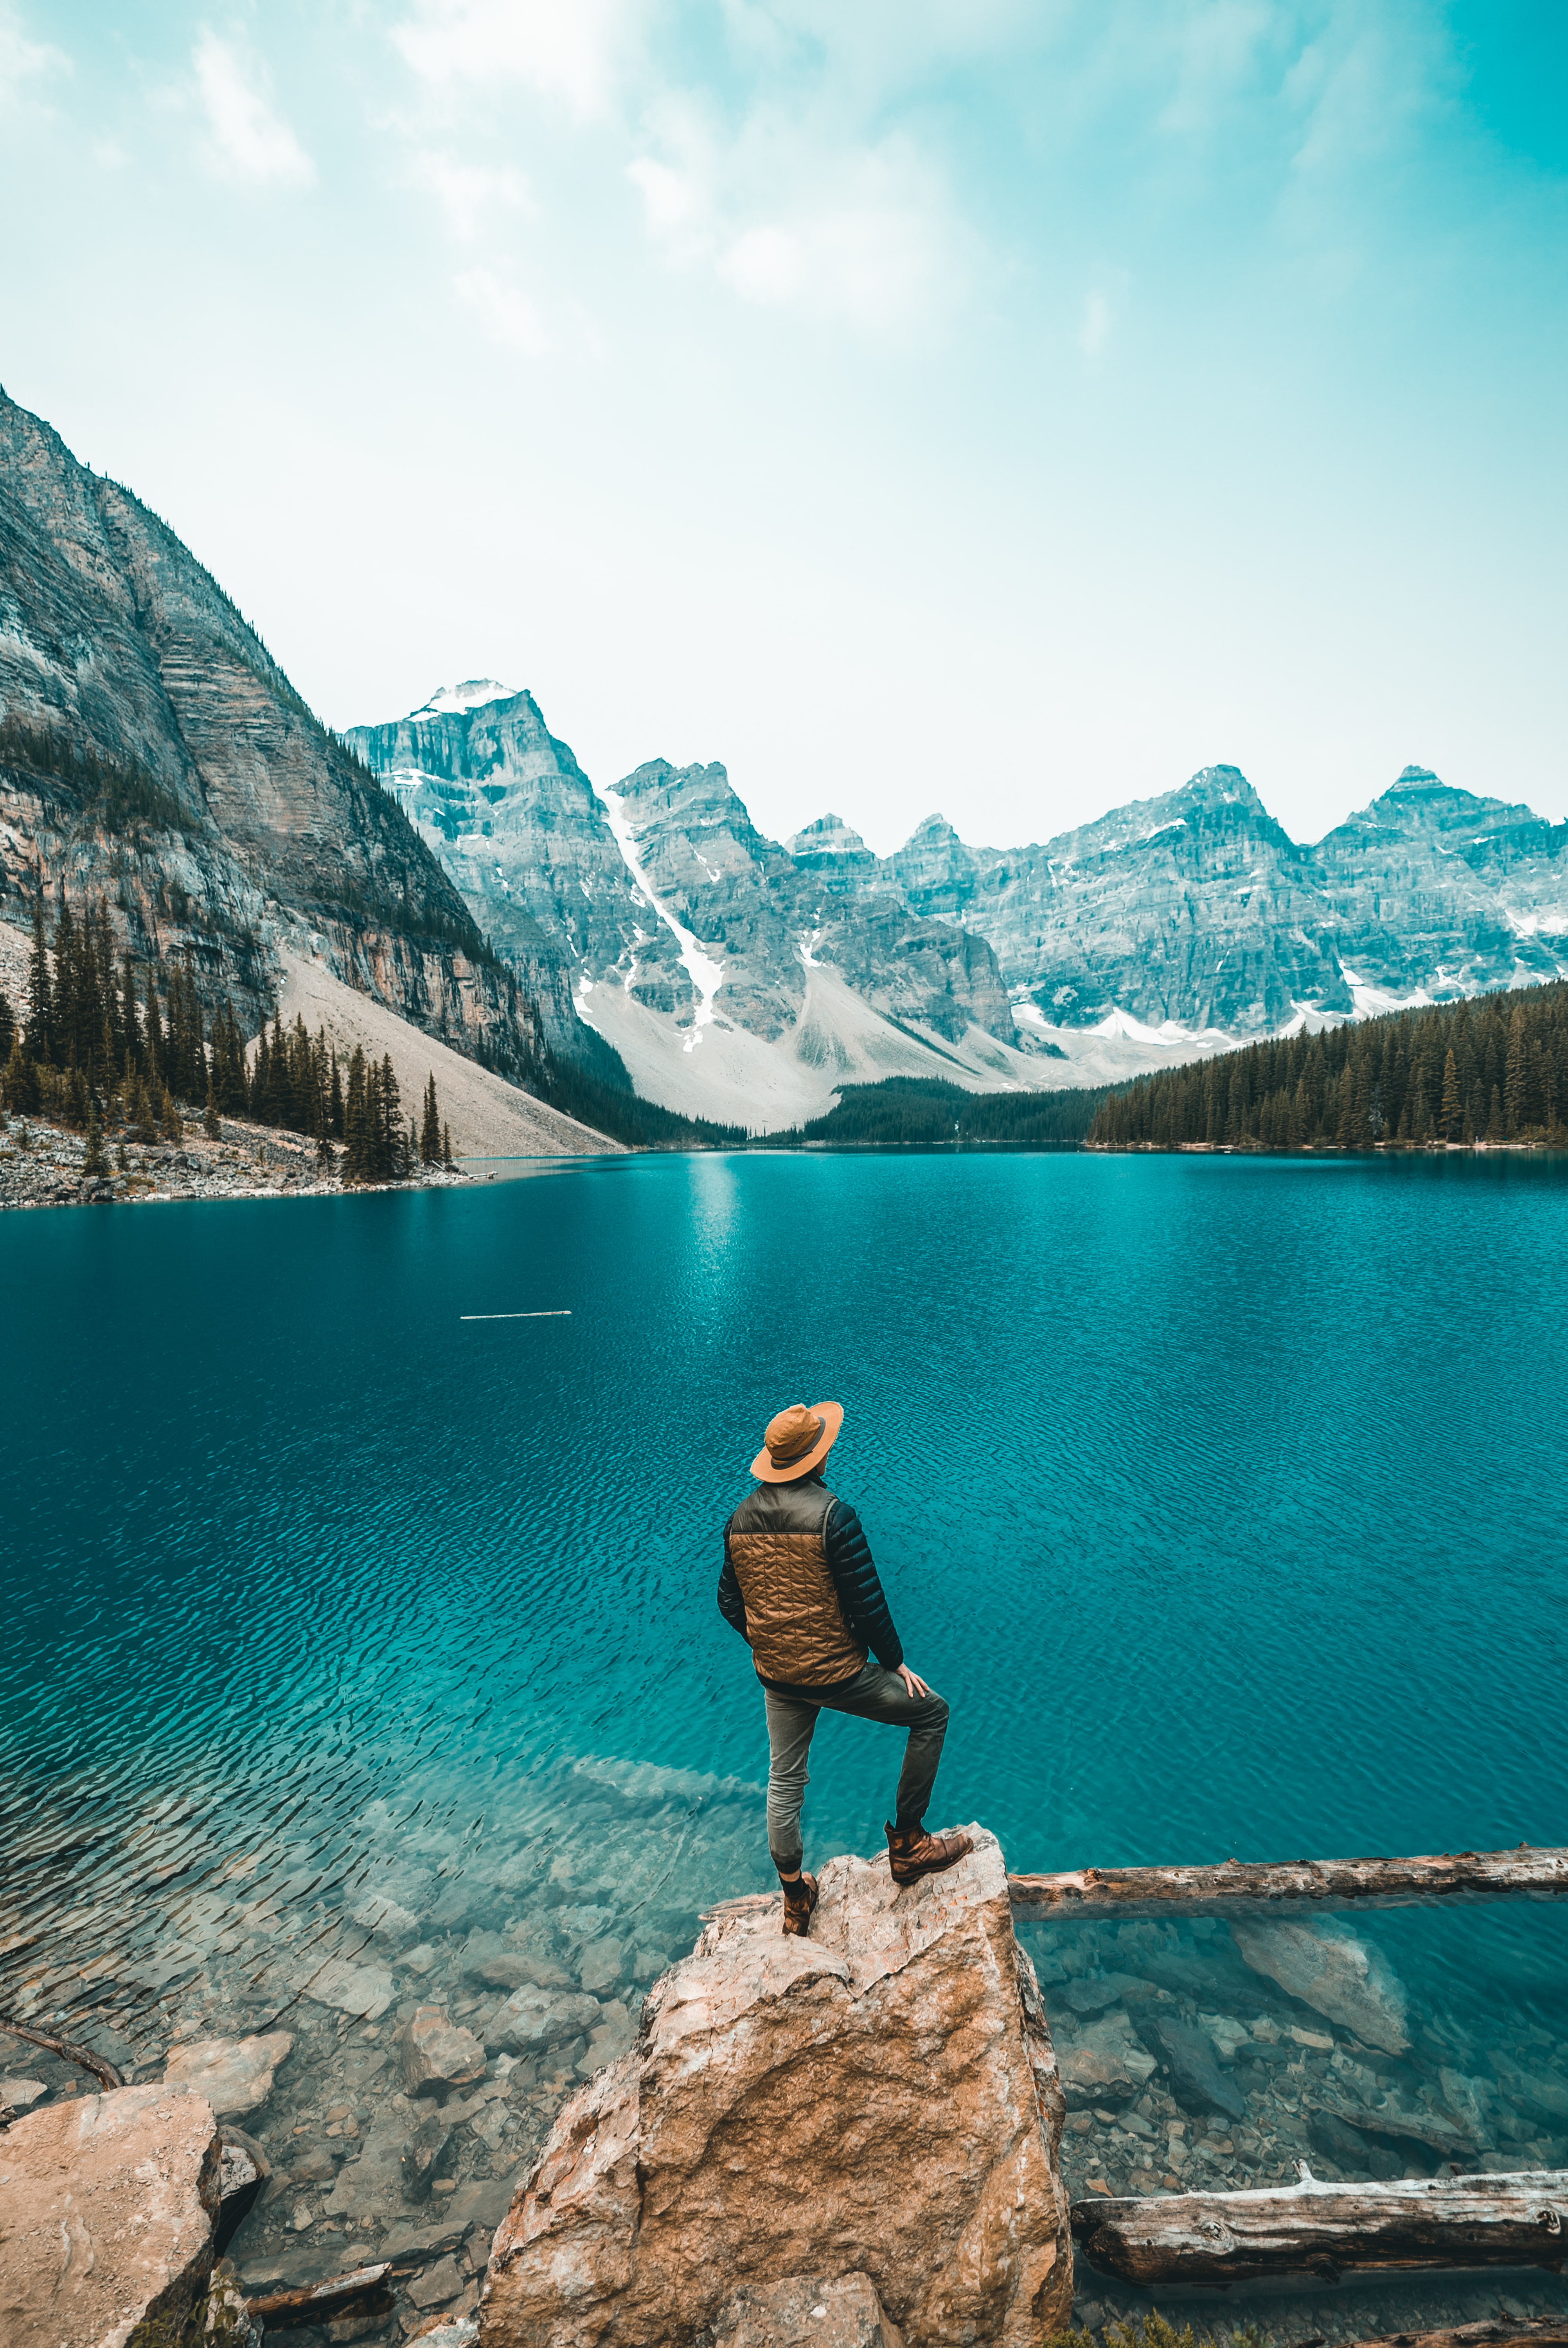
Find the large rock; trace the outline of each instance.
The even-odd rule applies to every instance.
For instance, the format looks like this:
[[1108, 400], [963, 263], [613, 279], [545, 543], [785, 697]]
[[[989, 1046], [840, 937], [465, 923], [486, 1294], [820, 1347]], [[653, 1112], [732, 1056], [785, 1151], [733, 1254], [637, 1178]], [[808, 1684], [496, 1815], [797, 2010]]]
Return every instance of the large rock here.
[[597, 1999], [576, 1993], [560, 1993], [525, 1982], [497, 2010], [485, 2028], [485, 2046], [523, 2056], [565, 2044], [600, 2025], [602, 2017]]
[[212, 2265], [219, 2200], [220, 2133], [210, 2106], [203, 2098], [154, 2084], [55, 2104], [18, 2120], [0, 2137], [0, 2337], [8, 2348], [123, 2348], [138, 2326], [154, 2318], [175, 2331], [205, 2289]]
[[173, 2091], [201, 2096], [220, 2116], [242, 2114], [261, 2106], [272, 2094], [275, 2072], [291, 2051], [294, 2041], [289, 2033], [278, 2032], [236, 2039], [216, 2039], [174, 2047], [167, 2060], [164, 2085]]
[[1389, 2054], [1401, 2055], [1409, 2047], [1405, 1989], [1378, 1949], [1328, 1918], [1310, 1922], [1232, 1922], [1231, 1934], [1245, 1963], [1334, 2023]]
[[913, 2348], [1032, 2343], [1068, 2322], [1072, 2281], [1066, 2198], [1055, 2167], [1063, 2108], [1033, 1970], [1015, 1941], [1002, 1857], [993, 1837], [976, 1828], [976, 1850], [954, 1870], [900, 1890], [886, 1859], [835, 1859], [822, 1871], [822, 1899], [808, 1938], [784, 1938], [776, 1897], [734, 1901], [716, 1912], [691, 1956], [661, 1977], [647, 2002], [639, 2043], [569, 2103], [496, 2239], [482, 2307], [485, 2348], [685, 2347], [712, 2328], [736, 2288], [791, 2277], [865, 2274]]
[[483, 2077], [486, 2066], [485, 2045], [469, 2031], [449, 2020], [441, 2007], [422, 2004], [398, 2033], [396, 2041], [405, 2091], [410, 2095], [440, 2094]]
[[902, 2334], [884, 2312], [874, 2286], [864, 2274], [852, 2274], [832, 2281], [809, 2276], [786, 2278], [769, 2285], [742, 2285], [721, 2312], [714, 2328], [714, 2348], [903, 2348]]

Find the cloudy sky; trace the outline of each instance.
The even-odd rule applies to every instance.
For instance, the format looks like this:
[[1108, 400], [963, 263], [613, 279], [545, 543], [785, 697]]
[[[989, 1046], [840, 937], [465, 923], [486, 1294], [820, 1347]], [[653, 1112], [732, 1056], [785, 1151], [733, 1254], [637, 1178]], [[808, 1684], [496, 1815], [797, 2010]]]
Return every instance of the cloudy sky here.
[[385, 719], [473, 674], [525, 685], [600, 781], [650, 757], [723, 761], [758, 822], [776, 836], [831, 807], [885, 850], [937, 808], [973, 840], [1039, 839], [1222, 759], [1239, 765], [1296, 837], [1315, 837], [1419, 760], [1456, 783], [1568, 815], [1563, 595], [1568, 9], [1561, 0], [388, 0], [190, 8], [175, 0], [0, 0], [0, 384], [165, 516], [215, 572], [329, 723]]

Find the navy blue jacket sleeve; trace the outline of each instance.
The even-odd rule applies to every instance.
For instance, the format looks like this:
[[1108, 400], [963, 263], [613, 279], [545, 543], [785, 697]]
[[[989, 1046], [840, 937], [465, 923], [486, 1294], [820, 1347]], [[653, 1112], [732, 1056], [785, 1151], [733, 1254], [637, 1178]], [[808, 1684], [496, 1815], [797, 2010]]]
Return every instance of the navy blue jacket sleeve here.
[[750, 1643], [743, 1598], [730, 1555], [727, 1526], [724, 1536], [724, 1562], [717, 1591], [717, 1602], [719, 1610], [730, 1626]]
[[886, 1670], [897, 1669], [905, 1655], [856, 1511], [835, 1498], [824, 1524], [826, 1560], [845, 1619], [855, 1636], [864, 1641]]

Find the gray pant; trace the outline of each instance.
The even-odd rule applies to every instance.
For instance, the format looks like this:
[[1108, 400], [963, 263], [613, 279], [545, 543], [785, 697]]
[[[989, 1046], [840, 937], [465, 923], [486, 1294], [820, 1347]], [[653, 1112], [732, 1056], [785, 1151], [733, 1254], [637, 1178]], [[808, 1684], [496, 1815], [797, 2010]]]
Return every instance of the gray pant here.
[[923, 1698], [912, 1697], [897, 1673], [870, 1660], [855, 1678], [832, 1687], [785, 1692], [764, 1686], [770, 1746], [767, 1820], [770, 1852], [779, 1872], [793, 1875], [802, 1867], [803, 1848], [800, 1825], [810, 1744], [822, 1707], [907, 1729], [908, 1735], [897, 1791], [895, 1824], [900, 1828], [917, 1827], [922, 1821], [939, 1762], [948, 1715], [948, 1702], [934, 1693]]

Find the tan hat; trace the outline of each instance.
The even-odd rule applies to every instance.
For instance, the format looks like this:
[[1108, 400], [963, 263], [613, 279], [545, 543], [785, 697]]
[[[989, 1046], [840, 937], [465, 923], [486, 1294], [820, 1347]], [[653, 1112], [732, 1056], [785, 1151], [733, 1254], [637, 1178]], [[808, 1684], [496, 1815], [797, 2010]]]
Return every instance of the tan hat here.
[[811, 1406], [793, 1406], [774, 1416], [765, 1430], [764, 1447], [752, 1462], [752, 1473], [761, 1481], [778, 1485], [799, 1479], [821, 1463], [838, 1437], [844, 1418], [843, 1406], [828, 1400]]

